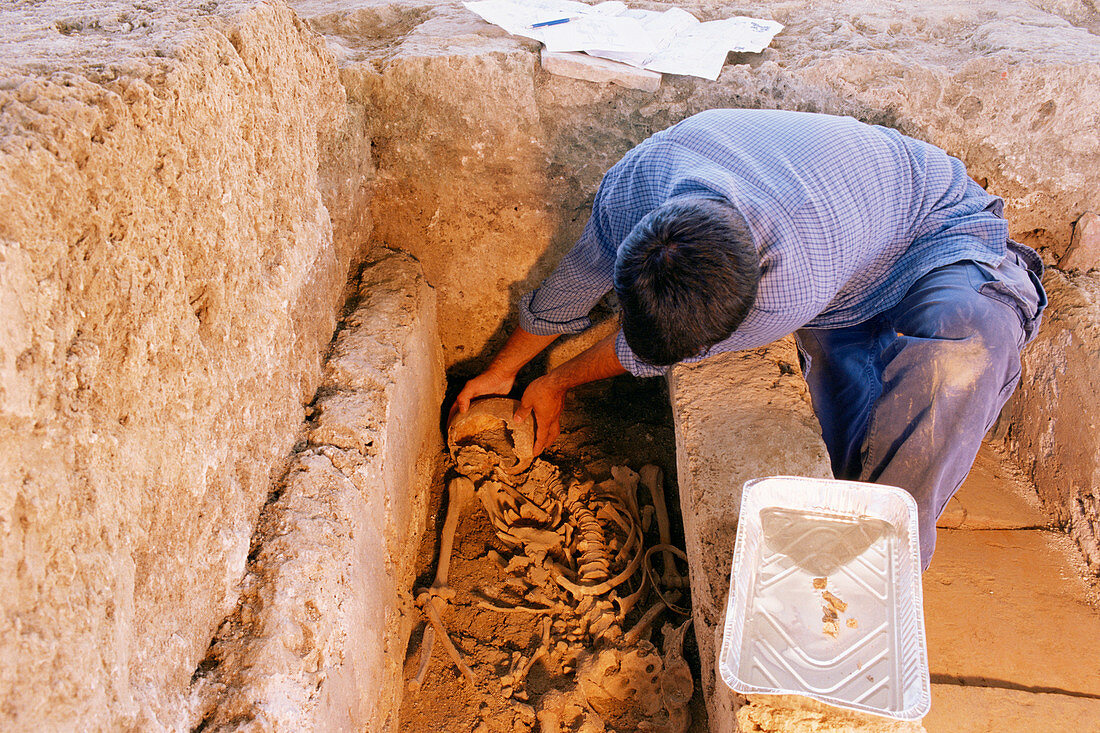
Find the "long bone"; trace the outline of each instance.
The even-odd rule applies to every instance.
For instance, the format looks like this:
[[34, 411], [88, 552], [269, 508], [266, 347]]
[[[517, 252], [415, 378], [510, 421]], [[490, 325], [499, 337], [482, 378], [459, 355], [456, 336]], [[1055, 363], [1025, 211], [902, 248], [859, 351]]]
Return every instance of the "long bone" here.
[[[624, 648], [630, 647], [635, 645], [649, 629], [660, 613], [668, 606], [668, 602], [662, 597], [652, 605], [642, 616], [632, 629], [627, 632], [623, 639], [623, 644]], [[674, 602], [679, 599], [679, 593], [675, 591], [669, 595], [670, 600]]]
[[451, 646], [441, 619], [441, 613], [446, 601], [454, 597], [454, 590], [448, 586], [449, 569], [453, 550], [454, 536], [463, 510], [473, 496], [475, 491], [473, 482], [465, 476], [457, 476], [448, 484], [448, 507], [441, 538], [436, 577], [427, 592], [428, 596], [423, 604], [430, 607], [436, 618], [434, 622], [426, 607], [425, 613], [429, 615], [429, 624], [424, 633], [420, 654], [419, 669], [415, 680], [410, 682], [410, 689], [415, 691], [422, 683], [434, 646], [437, 630], [447, 640], [443, 643]]
[[[655, 508], [660, 539], [660, 544], [671, 546], [671, 531], [670, 520], [663, 488], [663, 471], [657, 466], [651, 464], [642, 467], [639, 473], [640, 482], [649, 490]], [[665, 550], [662, 554], [663, 566], [661, 580], [664, 587], [681, 587], [685, 585], [684, 579], [676, 569], [673, 553]]]
[[476, 683], [472, 671], [462, 658], [461, 654], [453, 644], [439, 615], [434, 604], [437, 598], [430, 595], [427, 590], [422, 590], [417, 599], [421, 604], [431, 624], [435, 627], [436, 633], [452, 660], [464, 676], [472, 684]]
[[640, 513], [637, 497], [637, 488], [641, 475], [633, 471], [626, 466], [612, 466], [611, 472], [616, 484], [618, 485], [621, 497], [630, 510], [633, 517], [639, 517]]
[[433, 595], [453, 597], [454, 592], [448, 585], [449, 568], [451, 560], [455, 533], [463, 511], [475, 492], [474, 484], [470, 479], [464, 476], [457, 476], [448, 483], [448, 508], [442, 534], [436, 577], [430, 589]]
[[683, 656], [682, 650], [686, 630], [692, 621], [690, 617], [674, 630], [671, 624], [663, 626], [664, 654], [660, 686], [662, 703], [668, 714], [667, 733], [685, 733], [691, 725], [691, 716], [688, 705], [694, 691], [694, 684], [690, 668]]

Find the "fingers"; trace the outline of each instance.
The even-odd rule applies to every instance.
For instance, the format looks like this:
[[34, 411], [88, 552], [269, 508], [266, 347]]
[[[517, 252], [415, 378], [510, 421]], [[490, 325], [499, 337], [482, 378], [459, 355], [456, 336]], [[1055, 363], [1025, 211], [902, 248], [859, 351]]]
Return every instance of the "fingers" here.
[[533, 451], [534, 455], [538, 456], [550, 445], [554, 443], [560, 434], [560, 422], [556, 421], [545, 427], [539, 426], [537, 430], [537, 439]]
[[460, 412], [465, 413], [469, 408], [471, 399], [470, 392], [470, 383], [468, 382], [457, 396], [449, 412], [448, 419], [448, 423], [454, 419], [455, 415]]

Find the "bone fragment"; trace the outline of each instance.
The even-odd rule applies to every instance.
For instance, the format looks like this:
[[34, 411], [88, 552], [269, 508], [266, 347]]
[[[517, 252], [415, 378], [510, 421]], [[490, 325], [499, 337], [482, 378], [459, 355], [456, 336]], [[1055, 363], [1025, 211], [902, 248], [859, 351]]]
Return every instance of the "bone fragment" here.
[[424, 610], [445, 648], [455, 664], [464, 676], [472, 684], [476, 683], [471, 669], [464, 662], [461, 655], [454, 646], [439, 615], [434, 604], [434, 600], [427, 591], [422, 590], [418, 595], [418, 599], [421, 603]]
[[690, 712], [687, 706], [693, 694], [694, 686], [690, 668], [682, 654], [683, 643], [686, 630], [692, 621], [690, 617], [674, 630], [668, 623], [664, 628], [664, 660], [660, 686], [662, 701], [670, 719], [666, 729], [671, 733], [685, 733], [691, 724]]
[[[668, 605], [663, 597], [652, 605], [643, 615], [631, 630], [624, 635], [623, 640], [623, 646], [627, 648], [634, 646], [648, 631], [650, 627], [657, 617], [664, 609]], [[669, 602], [674, 603], [678, 600], [680, 596], [679, 592], [674, 591], [667, 596]]]
[[639, 507], [637, 497], [637, 487], [640, 479], [640, 475], [632, 470], [625, 466], [612, 466], [611, 471], [612, 475], [619, 487], [621, 498], [634, 517], [639, 516]]
[[560, 609], [542, 609], [537, 606], [523, 605], [499, 605], [486, 601], [477, 601], [477, 608], [486, 609], [490, 611], [496, 611], [500, 613], [558, 613]]
[[559, 690], [551, 689], [540, 699], [539, 708], [536, 714], [539, 726], [539, 733], [561, 733], [561, 712], [564, 702], [564, 694]]
[[[658, 466], [650, 464], [642, 467], [639, 473], [639, 478], [641, 482], [649, 491], [654, 503], [661, 545], [671, 545], [671, 531], [670, 520], [663, 488], [663, 472]], [[663, 570], [661, 580], [665, 587], [683, 587], [683, 580], [676, 568], [674, 558], [671, 552], [667, 551], [662, 553], [663, 561]]]
[[443, 596], [448, 595], [453, 596], [453, 592], [448, 585], [449, 566], [451, 561], [454, 537], [462, 512], [469, 501], [474, 495], [474, 484], [470, 479], [464, 476], [457, 476], [448, 484], [448, 508], [441, 539], [440, 550], [438, 561], [437, 573], [431, 589], [435, 595]]
[[840, 599], [829, 591], [822, 591], [822, 598], [836, 611], [842, 613], [846, 611], [848, 604]]
[[411, 692], [417, 692], [422, 685], [428, 669], [431, 656], [434, 645], [435, 633], [435, 627], [429, 623], [425, 628], [422, 639], [419, 661], [419, 665], [417, 673], [414, 679], [409, 681], [408, 688]]

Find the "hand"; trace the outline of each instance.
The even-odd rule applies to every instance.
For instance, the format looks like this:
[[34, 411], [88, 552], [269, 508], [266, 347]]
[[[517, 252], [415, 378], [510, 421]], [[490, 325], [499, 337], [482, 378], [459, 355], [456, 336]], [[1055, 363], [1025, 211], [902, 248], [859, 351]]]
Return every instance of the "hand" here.
[[506, 395], [511, 391], [516, 375], [496, 370], [490, 369], [466, 382], [463, 388], [458, 395], [449, 413], [448, 421], [454, 418], [455, 413], [466, 412], [469, 408], [471, 400], [484, 395]]
[[565, 396], [567, 389], [560, 387], [552, 374], [547, 374], [531, 382], [523, 394], [520, 406], [515, 413], [516, 420], [524, 420], [533, 413], [537, 430], [535, 446], [533, 451], [536, 456], [556, 440], [560, 433], [560, 415], [563, 409]]

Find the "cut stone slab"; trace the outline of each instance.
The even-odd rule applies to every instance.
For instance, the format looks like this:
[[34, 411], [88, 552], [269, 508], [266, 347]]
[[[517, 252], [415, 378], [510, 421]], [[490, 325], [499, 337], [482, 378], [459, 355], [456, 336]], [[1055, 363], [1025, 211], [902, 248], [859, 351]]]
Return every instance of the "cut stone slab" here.
[[[1058, 730], [1088, 732], [1096, 730], [1100, 716], [1100, 699], [1076, 697], [1058, 694], [1040, 693], [1010, 689], [964, 686], [952, 684], [932, 684], [933, 706], [923, 722], [928, 733], [1003, 733], [1007, 730], [1020, 731], [1041, 731]], [[980, 716], [975, 716], [975, 711], [982, 711]]]
[[615, 61], [600, 58], [579, 52], [549, 52], [544, 49], [541, 53], [541, 65], [548, 73], [586, 81], [602, 83], [610, 82], [626, 88], [654, 92], [660, 88], [662, 74]]
[[998, 448], [984, 442], [971, 470], [959, 491], [951, 500], [937, 522], [937, 527], [948, 529], [1030, 529], [1048, 527], [1051, 521], [1042, 512], [1032, 486], [1006, 460]]
[[830, 706], [805, 697], [787, 695], [783, 696], [755, 696], [737, 711], [738, 730], [743, 732], [794, 733], [850, 733], [854, 731], [874, 731], [878, 733], [917, 733], [926, 730], [919, 722], [900, 721], [868, 716]]
[[240, 606], [221, 628], [194, 687], [195, 706], [203, 711], [202, 729], [212, 731], [264, 731], [395, 730], [402, 689], [401, 677], [403, 654], [416, 613], [411, 613], [416, 550], [427, 512], [428, 490], [442, 447], [437, 411], [443, 395], [442, 353], [438, 342], [435, 295], [411, 257], [392, 253], [366, 266], [358, 288], [358, 306], [345, 320], [332, 348], [307, 440], [284, 479], [278, 499], [263, 510]]
[[678, 483], [690, 569], [694, 626], [700, 652], [703, 692], [707, 705], [710, 730], [723, 733], [739, 729], [761, 731], [920, 731], [919, 723], [900, 725], [884, 718], [850, 712], [791, 696], [750, 696], [747, 702], [723, 684], [716, 672], [742, 487], [749, 479], [780, 474], [831, 478], [831, 469], [816, 417], [812, 411], [807, 388], [798, 370], [793, 339], [787, 338], [764, 349], [719, 355], [698, 364], [674, 366], [668, 378], [675, 425]]
[[1045, 530], [1002, 530], [976, 531], [940, 530], [933, 562], [923, 578], [925, 616], [932, 680], [954, 679], [966, 684], [1100, 695], [1100, 611], [1091, 601], [1090, 588], [1068, 560], [1073, 550], [1063, 534]]

